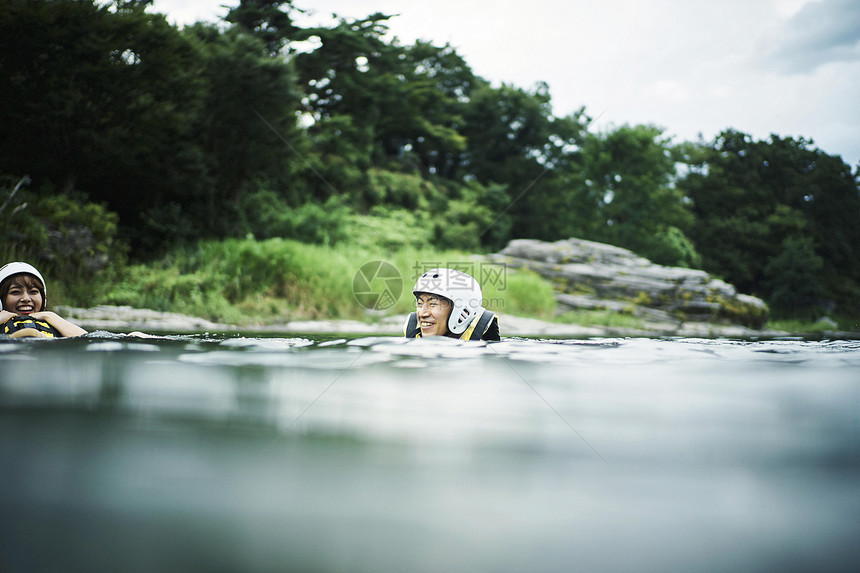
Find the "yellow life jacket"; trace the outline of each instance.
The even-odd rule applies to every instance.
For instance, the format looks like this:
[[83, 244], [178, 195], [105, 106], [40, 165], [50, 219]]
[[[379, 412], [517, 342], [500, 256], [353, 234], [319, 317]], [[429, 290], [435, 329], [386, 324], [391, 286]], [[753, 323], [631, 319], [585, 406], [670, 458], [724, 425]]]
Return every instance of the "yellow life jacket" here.
[[[11, 336], [18, 332], [26, 330], [31, 331], [35, 331], [43, 337], [48, 338], [63, 337], [50, 323], [43, 320], [36, 319], [26, 316], [16, 316], [11, 318], [0, 326], [4, 335]], [[35, 334], [29, 334], [31, 337]]]
[[[484, 309], [482, 314], [474, 320], [458, 338], [462, 340], [499, 340], [498, 316], [490, 311]], [[404, 327], [404, 336], [408, 338], [421, 338], [421, 333], [419, 326], [418, 328], [417, 314], [413, 311], [408, 317]]]

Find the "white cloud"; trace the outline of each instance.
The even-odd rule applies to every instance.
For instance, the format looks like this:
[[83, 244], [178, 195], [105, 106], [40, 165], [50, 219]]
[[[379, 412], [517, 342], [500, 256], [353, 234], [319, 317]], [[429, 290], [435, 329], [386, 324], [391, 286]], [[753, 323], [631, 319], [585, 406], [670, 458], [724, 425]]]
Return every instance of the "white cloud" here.
[[856, 0], [819, 0], [805, 5], [771, 34], [766, 37], [763, 51], [766, 58], [765, 62], [775, 64], [778, 69], [791, 73], [808, 73], [823, 65], [833, 62], [860, 62], [860, 3]]
[[168, 20], [174, 24], [181, 25], [189, 24], [199, 21], [207, 21], [214, 22], [226, 15], [228, 9], [222, 6], [235, 6], [239, 4], [239, 0], [191, 0], [154, 0], [152, 7], [147, 11], [151, 13], [161, 13], [166, 15]]
[[680, 82], [673, 80], [661, 80], [646, 86], [646, 92], [653, 96], [656, 100], [661, 101], [667, 104], [683, 104], [689, 101], [690, 94], [686, 87]]

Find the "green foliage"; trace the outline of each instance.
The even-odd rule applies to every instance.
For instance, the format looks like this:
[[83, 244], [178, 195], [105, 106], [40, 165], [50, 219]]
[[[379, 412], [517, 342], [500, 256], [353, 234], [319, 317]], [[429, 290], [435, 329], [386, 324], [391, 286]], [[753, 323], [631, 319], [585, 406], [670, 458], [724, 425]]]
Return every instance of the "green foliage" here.
[[[228, 22], [236, 24], [245, 31], [258, 37], [264, 44], [269, 54], [277, 55], [288, 41], [291, 35], [298, 29], [293, 25], [291, 12], [294, 8], [291, 0], [240, 0], [238, 5], [230, 9], [225, 19]], [[281, 8], [286, 7], [286, 12]]]
[[297, 317], [306, 318], [355, 317], [360, 314], [349, 302], [354, 265], [347, 251], [280, 239], [270, 239], [263, 241], [230, 239], [225, 241], [204, 241], [194, 246], [178, 249], [151, 266], [138, 265], [131, 268], [126, 278], [106, 296], [107, 302], [200, 316], [213, 320], [247, 324], [259, 322], [270, 323]]
[[[816, 320], [792, 318], [793, 319], [776, 319], [768, 321], [767, 328], [771, 330], [793, 333], [799, 335], [824, 334], [822, 333], [837, 331], [842, 329], [840, 324], [832, 319], [828, 318], [823, 318]], [[855, 321], [848, 320], [844, 321], [848, 326], [843, 330], [851, 330], [856, 331], [860, 330], [860, 325]]]
[[200, 24], [186, 30], [185, 35], [193, 40], [201, 55], [202, 74], [207, 86], [202, 108], [196, 122], [200, 148], [209, 163], [207, 185], [195, 196], [186, 198], [201, 217], [195, 220], [199, 235], [207, 237], [235, 236], [234, 218], [242, 215], [239, 206], [244, 196], [261, 188], [278, 190], [285, 200], [292, 199], [290, 185], [295, 185], [300, 168], [295, 153], [301, 154], [305, 146], [304, 135], [297, 129], [295, 113], [300, 99], [292, 68], [280, 60], [268, 56], [262, 42], [256, 37], [233, 29], [218, 33], [212, 28]]
[[294, 189], [295, 185], [291, 181], [289, 195], [292, 202], [300, 202], [312, 197], [323, 198], [336, 194], [346, 195], [358, 206], [375, 203], [372, 186], [372, 174], [367, 173], [372, 165], [372, 130], [367, 126], [361, 125], [348, 115], [335, 115], [323, 121], [314, 122], [308, 130], [309, 142], [312, 146], [300, 173], [300, 177], [307, 180], [305, 194], [297, 193]]
[[[270, 324], [300, 319], [364, 319], [377, 316], [360, 306], [353, 292], [353, 279], [363, 264], [374, 261], [385, 261], [395, 266], [403, 280], [403, 291], [396, 304], [385, 312], [389, 315], [403, 315], [415, 309], [411, 289], [420, 272], [436, 266], [482, 265], [463, 252], [406, 247], [387, 252], [371, 247], [310, 245], [296, 241], [275, 238], [262, 241], [251, 240], [202, 241], [192, 247], [178, 248], [152, 264], [131, 266], [123, 279], [114, 284], [100, 302], [182, 313], [235, 324]], [[503, 280], [485, 281], [483, 288], [485, 306], [497, 312], [550, 318], [555, 305], [550, 284], [532, 272], [508, 269], [502, 272]]]
[[463, 132], [469, 141], [468, 162], [468, 172], [483, 183], [508, 181], [515, 179], [525, 182], [529, 176], [535, 177], [542, 169], [537, 160], [548, 143], [552, 118], [548, 88], [542, 83], [531, 93], [522, 89], [507, 85], [497, 88], [486, 85], [475, 89], [465, 110]]
[[583, 149], [587, 192], [582, 195], [593, 203], [589, 208], [597, 219], [583, 238], [609, 243], [627, 248], [659, 264], [676, 266], [695, 267], [701, 263], [700, 258], [692, 242], [684, 231], [692, 226], [693, 217], [686, 203], [683, 192], [674, 186], [675, 168], [675, 152], [669, 139], [663, 137], [661, 128], [640, 125], [635, 127], [623, 126], [603, 135], [589, 135]]
[[[33, 194], [19, 188], [16, 194], [13, 189], [0, 191], [0, 255], [3, 261], [22, 260], [34, 265], [59, 288], [52, 288], [52, 293], [61, 292], [71, 301], [78, 304], [92, 304], [98, 295], [92, 284], [110, 280], [125, 261], [125, 246], [117, 240], [117, 216], [98, 204], [88, 203], [63, 195]], [[52, 301], [58, 298], [52, 295]]]
[[[584, 108], [564, 117], [554, 115], [548, 86], [495, 86], [475, 74], [454, 48], [420, 41], [406, 47], [388, 35], [388, 16], [377, 13], [361, 19], [343, 19], [329, 27], [299, 28], [292, 0], [239, 0], [220, 25], [199, 23], [179, 30], [158, 14], [147, 13], [150, 1], [100, 3], [93, 0], [4, 0], [0, 20], [0, 173], [30, 173], [39, 196], [21, 192], [5, 211], [17, 210], [13, 224], [3, 222], [5, 255], [39, 257], [48, 265], [76, 261], [64, 274], [114, 268], [128, 243], [134, 260], [165, 260], [203, 239], [290, 238], [314, 245], [373, 254], [433, 249], [449, 252], [499, 250], [512, 238], [562, 239], [573, 236], [620, 245], [662, 264], [706, 268], [747, 292], [762, 295], [785, 314], [835, 309], [848, 315], [860, 307], [860, 242], [858, 176], [839, 159], [812, 148], [809, 140], [774, 137], [761, 142], [729, 129], [710, 143], [675, 143], [652, 125], [623, 126], [593, 133]], [[167, 270], [158, 279], [215, 314], [226, 314], [231, 303]], [[163, 288], [152, 304], [174, 305]], [[276, 312], [283, 310], [281, 298], [273, 294]]]
[[333, 197], [322, 204], [308, 202], [296, 207], [292, 207], [274, 192], [266, 190], [260, 190], [243, 196], [241, 204], [242, 223], [239, 227], [244, 229], [245, 233], [261, 239], [277, 237], [288, 238], [315, 244], [335, 244], [345, 239], [348, 235], [350, 210], [339, 197]]
[[712, 147], [702, 146], [695, 154], [696, 162], [679, 186], [690, 196], [697, 222], [689, 234], [702, 258], [703, 267], [736, 285], [740, 291], [762, 295], [779, 314], [793, 313], [802, 317], [824, 309], [847, 313], [856, 312], [860, 298], [860, 230], [856, 223], [856, 214], [860, 212], [860, 194], [857, 177], [843, 161], [811, 147], [808, 141], [772, 136], [769, 141], [754, 141], [749, 135], [727, 130], [717, 138]]
[[25, 187], [30, 181], [29, 177], [17, 178], [2, 175], [0, 179], [0, 245], [2, 260], [7, 261], [32, 259], [38, 251], [40, 246], [47, 242], [47, 234], [42, 224], [36, 219], [30, 206], [30, 197]]
[[373, 198], [373, 204], [385, 204], [392, 207], [413, 210], [426, 210], [444, 200], [442, 191], [426, 179], [416, 174], [396, 172], [378, 169], [371, 169], [369, 173], [368, 196]]
[[431, 245], [431, 218], [429, 213], [422, 211], [413, 211], [379, 206], [372, 209], [366, 214], [355, 214], [351, 216], [347, 232], [347, 243], [371, 251], [395, 251], [406, 248], [417, 249]]
[[496, 312], [514, 315], [551, 319], [555, 313], [556, 305], [552, 285], [536, 273], [527, 269], [515, 269], [508, 267], [504, 269], [504, 281], [486, 281], [482, 286], [482, 292], [485, 302], [485, 307]]
[[62, 195], [44, 197], [32, 206], [36, 217], [43, 225], [47, 238], [47, 243], [42, 246], [42, 258], [48, 262], [55, 272], [60, 274], [68, 280], [74, 279], [80, 282], [92, 280], [97, 272], [107, 268], [111, 265], [115, 256], [122, 253], [122, 248], [115, 243], [117, 227], [117, 216], [107, 211], [103, 206], [92, 203], [84, 203]]
[[766, 266], [765, 271], [771, 292], [770, 305], [776, 316], [786, 316], [814, 318], [820, 313], [825, 290], [820, 281], [820, 273], [824, 266], [824, 262], [816, 253], [811, 240], [805, 237], [788, 236], [783, 242], [781, 252], [770, 260]]
[[157, 267], [138, 264], [128, 268], [122, 280], [112, 286], [100, 302], [107, 304], [126, 305], [166, 312], [175, 312], [224, 322], [243, 323], [243, 316], [240, 310], [215, 289], [209, 287], [209, 282], [218, 278], [207, 272], [196, 272], [192, 274], [182, 274], [174, 267]]
[[647, 258], [658, 264], [691, 268], [700, 268], [701, 258], [691, 240], [681, 230], [674, 226], [664, 227], [660, 226], [653, 235], [641, 237], [638, 252]]
[[[462, 105], [459, 100], [475, 79], [461, 58], [450, 47], [438, 48], [420, 42], [410, 48], [401, 46], [395, 41], [386, 44], [382, 37], [387, 31], [387, 16], [375, 14], [364, 19], [340, 22], [332, 29], [316, 28], [303, 31], [299, 38], [314, 38], [320, 42], [319, 48], [310, 52], [297, 54], [295, 60], [302, 84], [306, 86], [308, 104], [315, 129], [324, 132], [329, 121], [349, 116], [354, 127], [348, 135], [360, 156], [372, 141], [374, 160], [385, 166], [395, 161], [428, 174], [451, 176], [466, 145], [466, 137], [456, 128], [462, 121], [459, 112]], [[451, 85], [453, 77], [464, 83]]]
[[[489, 245], [501, 245], [510, 237], [522, 237], [552, 240], [569, 236], [570, 225], [567, 218], [576, 213], [577, 206], [571, 196], [575, 193], [570, 184], [579, 163], [579, 148], [586, 129], [587, 119], [582, 112], [563, 118], [553, 117], [548, 86], [538, 83], [532, 92], [506, 85], [497, 88], [479, 83], [464, 107], [462, 131], [469, 144], [463, 158], [461, 170], [466, 180], [473, 178], [487, 186], [500, 185], [509, 199], [498, 205], [490, 205], [497, 217], [506, 219], [502, 226], [510, 228], [510, 233], [485, 241]], [[555, 217], [548, 217], [547, 213], [556, 213]]]
[[480, 234], [483, 229], [481, 223], [488, 224], [492, 215], [489, 211], [464, 200], [455, 199], [448, 202], [447, 209], [440, 217], [433, 221], [433, 244], [441, 248], [460, 248], [474, 250], [478, 248], [480, 243]]
[[372, 208], [367, 215], [356, 215], [356, 220], [365, 224], [353, 226], [358, 231], [353, 234], [352, 242], [392, 247], [403, 245], [417, 246], [431, 244], [438, 249], [460, 249], [479, 251], [487, 244], [498, 243], [501, 237], [507, 237], [510, 224], [509, 218], [495, 216], [493, 208], [506, 200], [505, 189], [497, 185], [484, 186], [475, 181], [464, 184], [449, 183], [437, 185], [438, 179], [430, 181], [413, 174], [396, 173], [385, 170], [372, 170], [370, 179], [372, 195], [385, 204]]
[[38, 188], [49, 182], [57, 192], [86, 191], [92, 201], [104, 204], [124, 221], [123, 234], [133, 237], [139, 234], [138, 215], [169, 196], [177, 197], [197, 185], [202, 174], [201, 157], [188, 149], [187, 140], [194, 135], [194, 122], [201, 103], [201, 85], [194, 47], [161, 16], [145, 14], [145, 3], [126, 3], [117, 9], [90, 1], [63, 0], [43, 1], [6, 0], [0, 14], [0, 76], [11, 80], [0, 83], [0, 140], [0, 172], [29, 173]]

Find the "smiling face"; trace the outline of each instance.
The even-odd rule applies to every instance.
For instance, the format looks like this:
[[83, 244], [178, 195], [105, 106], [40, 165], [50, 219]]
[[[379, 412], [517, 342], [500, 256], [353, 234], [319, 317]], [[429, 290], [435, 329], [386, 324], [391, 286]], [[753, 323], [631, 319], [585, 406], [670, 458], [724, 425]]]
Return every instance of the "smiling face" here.
[[448, 320], [452, 307], [451, 302], [444, 298], [436, 295], [425, 293], [416, 293], [416, 314], [422, 337], [433, 336], [441, 336], [447, 334], [448, 330]]
[[44, 310], [44, 300], [43, 289], [37, 278], [31, 275], [26, 274], [22, 274], [11, 277], [8, 281], [8, 286], [4, 284], [2, 296], [3, 309], [17, 315], [27, 315]]

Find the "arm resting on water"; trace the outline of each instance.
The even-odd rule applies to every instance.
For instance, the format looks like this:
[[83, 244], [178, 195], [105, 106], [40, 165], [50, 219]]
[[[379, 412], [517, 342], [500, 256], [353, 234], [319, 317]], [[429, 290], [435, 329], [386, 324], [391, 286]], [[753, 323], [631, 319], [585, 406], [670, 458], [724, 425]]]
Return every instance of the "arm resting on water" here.
[[52, 326], [64, 337], [76, 337], [87, 333], [87, 331], [80, 327], [70, 322], [51, 311], [35, 312], [31, 316], [36, 319], [42, 320], [48, 322]]

